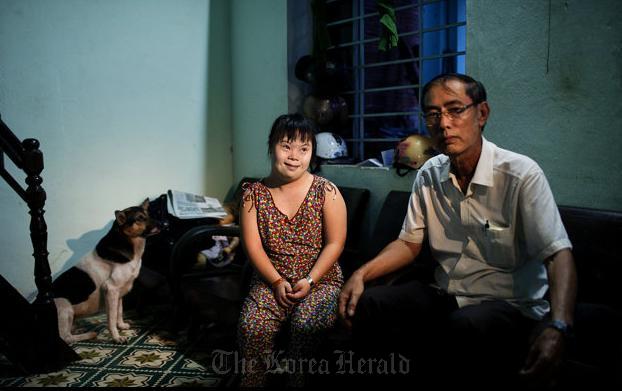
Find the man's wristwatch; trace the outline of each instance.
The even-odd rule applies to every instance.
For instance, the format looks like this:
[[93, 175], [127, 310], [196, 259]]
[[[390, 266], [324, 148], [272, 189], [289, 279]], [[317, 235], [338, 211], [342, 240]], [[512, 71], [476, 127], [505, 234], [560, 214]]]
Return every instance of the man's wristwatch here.
[[564, 337], [568, 337], [572, 335], [572, 326], [561, 320], [553, 320], [548, 323], [546, 327], [549, 328], [547, 327], [553, 328], [559, 331]]
[[309, 283], [310, 287], [313, 287], [315, 283], [312, 278], [311, 275], [308, 275], [306, 278], [307, 282]]

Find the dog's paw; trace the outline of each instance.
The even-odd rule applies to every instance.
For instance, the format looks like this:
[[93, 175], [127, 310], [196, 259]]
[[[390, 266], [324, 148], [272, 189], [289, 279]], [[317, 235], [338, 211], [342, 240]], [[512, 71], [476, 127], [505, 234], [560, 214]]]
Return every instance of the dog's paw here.
[[116, 333], [110, 333], [111, 336], [113, 341], [117, 343], [123, 343], [123, 344], [127, 343], [129, 338], [122, 335], [117, 331]]
[[124, 344], [126, 344], [128, 341], [128, 337], [123, 336], [119, 335], [115, 336], [112, 337], [112, 338], [115, 343]]
[[121, 322], [117, 324], [117, 325], [120, 330], [129, 330], [130, 328], [130, 324], [126, 322]]
[[88, 332], [84, 334], [84, 340], [87, 340], [96, 338], [98, 334], [97, 332]]
[[93, 332], [88, 332], [74, 335], [68, 334], [60, 337], [68, 344], [72, 344], [76, 342], [82, 341], [89, 340], [96, 338], [98, 334], [97, 332], [91, 331]]

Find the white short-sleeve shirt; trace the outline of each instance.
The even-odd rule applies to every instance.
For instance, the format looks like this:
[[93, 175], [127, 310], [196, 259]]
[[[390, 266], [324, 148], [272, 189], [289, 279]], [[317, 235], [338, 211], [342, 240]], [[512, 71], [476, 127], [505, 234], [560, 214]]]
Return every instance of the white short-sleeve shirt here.
[[460, 189], [456, 177], [450, 171], [449, 156], [439, 155], [427, 161], [417, 173], [406, 217], [399, 238], [408, 242], [421, 243], [427, 238], [434, 258], [439, 264], [435, 272], [436, 283], [450, 294], [455, 296], [460, 307], [490, 299], [503, 299], [516, 306], [527, 316], [540, 320], [549, 310], [549, 304], [543, 297], [549, 286], [543, 261], [560, 250], [572, 247], [564, 227], [548, 183], [541, 168], [530, 158], [498, 147], [483, 138], [482, 152], [473, 177], [465, 195]]

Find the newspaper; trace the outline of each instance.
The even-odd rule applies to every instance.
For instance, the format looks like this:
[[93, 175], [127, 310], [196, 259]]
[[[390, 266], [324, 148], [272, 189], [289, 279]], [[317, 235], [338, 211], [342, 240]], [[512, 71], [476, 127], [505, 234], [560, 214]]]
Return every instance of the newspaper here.
[[228, 214], [223, 208], [219, 200], [215, 198], [174, 190], [167, 190], [168, 197], [167, 209], [170, 214], [181, 219], [204, 218], [222, 218]]

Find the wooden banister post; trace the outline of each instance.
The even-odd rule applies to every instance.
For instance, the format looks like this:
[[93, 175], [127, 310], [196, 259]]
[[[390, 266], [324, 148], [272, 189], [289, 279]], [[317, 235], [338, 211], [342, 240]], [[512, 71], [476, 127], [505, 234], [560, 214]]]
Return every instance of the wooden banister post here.
[[40, 175], [44, 167], [43, 162], [43, 154], [39, 148], [39, 141], [35, 139], [25, 139], [22, 144], [25, 150], [24, 162], [24, 170], [27, 175], [26, 182], [28, 186], [26, 190], [27, 201], [30, 211], [31, 218], [30, 227], [30, 234], [34, 251], [35, 265], [34, 269], [35, 283], [38, 289], [37, 302], [44, 304], [52, 304], [52, 283], [51, 272], [48, 260], [47, 241], [47, 226], [43, 215], [45, 212], [43, 208], [46, 200], [46, 194], [41, 184], [43, 180]]

